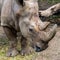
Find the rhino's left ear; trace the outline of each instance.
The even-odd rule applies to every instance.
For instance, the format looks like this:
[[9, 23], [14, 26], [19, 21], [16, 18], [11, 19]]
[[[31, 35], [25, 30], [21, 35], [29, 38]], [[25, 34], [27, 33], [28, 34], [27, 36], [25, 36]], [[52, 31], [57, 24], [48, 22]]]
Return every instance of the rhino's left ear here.
[[23, 6], [24, 4], [23, 0], [16, 0], [17, 3]]

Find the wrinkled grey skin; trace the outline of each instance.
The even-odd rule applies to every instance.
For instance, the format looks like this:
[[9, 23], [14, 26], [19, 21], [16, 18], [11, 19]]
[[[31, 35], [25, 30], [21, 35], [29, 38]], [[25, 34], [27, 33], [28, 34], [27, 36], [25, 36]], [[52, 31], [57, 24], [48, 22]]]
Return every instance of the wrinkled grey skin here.
[[[57, 26], [56, 24], [48, 31], [46, 32], [42, 30], [41, 29], [41, 23], [43, 27], [43, 23], [45, 23], [41, 21], [38, 14], [38, 6], [37, 1], [33, 0], [33, 2], [31, 1], [25, 1], [27, 0], [23, 1], [25, 2], [25, 8], [24, 6], [25, 9], [22, 14], [22, 15], [19, 20], [19, 26], [23, 36], [32, 43], [33, 48], [37, 51], [38, 51], [37, 48], [37, 47], [41, 48], [39, 49], [40, 51], [45, 49], [47, 46], [47, 44], [46, 44], [53, 36], [55, 34]], [[43, 43], [44, 41], [45, 43]], [[29, 47], [29, 44], [28, 45]]]
[[1, 11], [4, 0], [0, 0], [0, 13], [1, 15]]
[[[4, 0], [0, 0], [0, 17], [1, 15], [1, 11]], [[1, 24], [1, 17], [0, 19], [0, 26]]]
[[[47, 23], [45, 23], [40, 20], [38, 15], [38, 9], [37, 10], [37, 11], [34, 12], [33, 10], [35, 10], [31, 8], [31, 6], [29, 2], [28, 5], [30, 8], [31, 10], [32, 9], [32, 12], [31, 14], [31, 11], [29, 9], [25, 9], [28, 8], [27, 5], [26, 1], [25, 4], [26, 5], [22, 5], [20, 4], [15, 0], [5, 0], [1, 11], [1, 25], [3, 28], [9, 40], [9, 48], [6, 54], [8, 56], [14, 56], [18, 54], [19, 53], [17, 49], [16, 50], [17, 44], [17, 32], [20, 32], [21, 34], [21, 55], [29, 54], [32, 50], [33, 50], [31, 46], [32, 44], [34, 48], [36, 48], [36, 44], [38, 46], [39, 44], [39, 48], [40, 46], [42, 50], [46, 47], [44, 47], [45, 45], [46, 44], [42, 43], [42, 41], [46, 41], [50, 40], [51, 37], [52, 39], [52, 35], [53, 37], [55, 30], [56, 32], [56, 25], [51, 28], [53, 29], [49, 29], [51, 30], [47, 32], [43, 31], [42, 31], [45, 27], [46, 29], [46, 26], [50, 23], [45, 22]], [[35, 5], [33, 5], [33, 7], [34, 9], [34, 6], [35, 6], [36, 7], [36, 5]], [[34, 13], [35, 13], [37, 14], [36, 17]], [[33, 1], [32, 4], [34, 4], [35, 4]], [[37, 43], [40, 42], [38, 45]], [[37, 8], [39, 7], [37, 5]], [[21, 0], [17, 0], [19, 1]], [[36, 38], [37, 36], [37, 40]], [[33, 16], [32, 14], [33, 13]]]
[[[18, 54], [18, 50], [16, 49], [16, 46], [17, 46], [17, 32], [20, 32], [19, 26], [18, 26], [19, 24], [17, 23], [18, 21], [17, 21], [18, 16], [17, 16], [18, 10], [22, 8], [22, 5], [19, 6], [16, 2], [15, 0], [4, 0], [4, 2], [0, 4], [0, 6], [2, 6], [0, 10], [1, 10], [1, 25], [3, 28], [9, 40], [9, 48], [6, 54], [6, 56], [14, 56]], [[3, 0], [1, 0], [0, 2], [3, 1]], [[3, 5], [3, 6], [2, 5]], [[13, 6], [13, 7], [12, 7]], [[15, 20], [15, 21], [14, 21]]]

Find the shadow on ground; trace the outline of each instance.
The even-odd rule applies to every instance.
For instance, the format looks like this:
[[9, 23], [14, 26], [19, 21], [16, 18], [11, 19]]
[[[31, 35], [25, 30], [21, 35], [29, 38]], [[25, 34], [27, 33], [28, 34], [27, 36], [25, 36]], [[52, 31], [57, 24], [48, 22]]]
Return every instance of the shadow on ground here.
[[[4, 29], [0, 28], [0, 60], [60, 60], [60, 27], [58, 27], [57, 30], [57, 32], [55, 36], [49, 43], [49, 47], [45, 50], [41, 52], [37, 53], [32, 53], [32, 54], [27, 56], [23, 56], [19, 55], [14, 57], [6, 57], [5, 54], [8, 48], [8, 41], [5, 35], [4, 34], [3, 30]], [[18, 46], [18, 48], [19, 48], [19, 47]]]
[[[30, 54], [31, 55], [21, 56], [20, 54], [14, 57], [6, 57], [6, 55], [5, 54], [8, 49], [8, 44], [9, 46], [8, 41], [8, 40], [1, 26], [0, 28], [0, 60], [31, 60], [38, 54], [34, 53]], [[18, 47], [17, 47], [20, 51], [20, 44], [18, 42]]]
[[44, 60], [60, 60], [60, 27], [59, 29], [58, 27], [57, 32], [55, 36], [49, 43], [49, 47], [45, 50], [42, 52], [38, 53], [37, 58], [36, 56], [35, 60], [41, 60], [39, 59]]

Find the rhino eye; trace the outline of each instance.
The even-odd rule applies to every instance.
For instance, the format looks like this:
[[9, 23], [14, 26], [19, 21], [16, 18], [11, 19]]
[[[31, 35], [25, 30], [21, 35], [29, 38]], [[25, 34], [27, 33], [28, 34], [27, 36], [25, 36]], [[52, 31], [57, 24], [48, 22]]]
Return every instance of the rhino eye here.
[[28, 31], [33, 32], [33, 29], [31, 28], [28, 29], [30, 30]]

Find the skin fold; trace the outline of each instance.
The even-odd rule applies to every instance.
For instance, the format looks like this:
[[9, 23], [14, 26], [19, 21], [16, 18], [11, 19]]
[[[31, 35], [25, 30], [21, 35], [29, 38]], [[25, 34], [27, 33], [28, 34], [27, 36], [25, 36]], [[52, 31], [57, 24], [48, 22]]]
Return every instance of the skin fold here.
[[[44, 41], [44, 42], [48, 42], [54, 35], [56, 31], [57, 25], [56, 24], [54, 26], [52, 26], [52, 28], [50, 28], [50, 30], [46, 32], [46, 31], [43, 31], [43, 30], [41, 31], [40, 27], [41, 25], [40, 25], [42, 21], [40, 21], [39, 16], [38, 16], [38, 10], [37, 10], [37, 1], [33, 2], [32, 1], [27, 1], [25, 0], [24, 2], [25, 2], [25, 7], [24, 8], [25, 10], [23, 11], [22, 16], [20, 17], [20, 19], [19, 19], [20, 22], [19, 22], [20, 30], [21, 30], [22, 34], [28, 40], [31, 42], [28, 46], [30, 46], [32, 42], [32, 45], [36, 51], [37, 50], [36, 46], [38, 46], [40, 48], [40, 50], [42, 50], [46, 48], [46, 44], [45, 43], [42, 43]], [[23, 13], [26, 13], [26, 14], [23, 14]], [[32, 5], [34, 5], [32, 6]], [[39, 22], [41, 22], [39, 23]], [[44, 22], [43, 22], [44, 23]], [[42, 24], [43, 25], [43, 24]], [[38, 43], [38, 44], [37, 44]]]
[[[42, 43], [42, 41], [46, 41], [50, 40], [56, 31], [56, 29], [57, 25], [55, 25], [47, 32], [44, 31], [44, 30], [49, 24], [49, 22], [42, 22], [40, 18], [39, 19], [38, 8], [38, 4], [36, 0], [4, 0], [3, 6], [1, 10], [1, 26], [3, 27], [4, 31], [7, 36], [9, 40], [9, 48], [6, 54], [6, 56], [15, 56], [19, 53], [17, 49], [16, 50], [17, 44], [17, 33], [20, 32], [21, 36], [20, 35], [21, 39], [21, 55], [30, 54], [33, 50], [32, 46], [31, 48], [32, 44], [34, 48], [36, 51], [36, 46], [37, 46], [43, 50], [45, 47], [44, 48], [45, 44], [46, 43]], [[25, 2], [23, 3], [21, 5], [21, 2]], [[39, 43], [39, 44], [36, 43], [40, 42]], [[37, 36], [37, 40], [36, 38]]]

